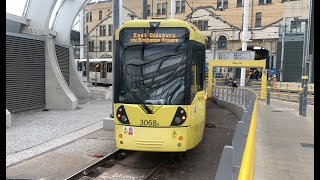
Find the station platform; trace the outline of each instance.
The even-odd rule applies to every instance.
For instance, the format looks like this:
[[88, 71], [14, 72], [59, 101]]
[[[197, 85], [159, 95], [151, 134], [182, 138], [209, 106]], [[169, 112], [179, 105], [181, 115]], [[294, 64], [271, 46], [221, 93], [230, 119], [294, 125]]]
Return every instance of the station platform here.
[[265, 101], [259, 101], [257, 109], [256, 131], [254, 179], [265, 180], [281, 179], [286, 180], [303, 179], [307, 180], [314, 179], [314, 106], [308, 106], [307, 111], [307, 117], [303, 117], [299, 115], [299, 104], [297, 103], [288, 102], [271, 99], [270, 105], [267, 105]]
[[[61, 179], [65, 178], [63, 175], [70, 171], [75, 172], [85, 166], [94, 163], [100, 157], [113, 152], [115, 148], [114, 133], [103, 129], [103, 119], [109, 116], [112, 104], [111, 97], [111, 88], [99, 87], [89, 87], [92, 93], [92, 98], [88, 99], [79, 100], [79, 105], [76, 111], [41, 111], [16, 117], [11, 128], [7, 128], [6, 133], [6, 169], [8, 177], [16, 179], [22, 178], [37, 179], [44, 177], [50, 177], [54, 179]], [[259, 101], [257, 108], [254, 178], [260, 180], [287, 179], [314, 179], [314, 106], [308, 106], [307, 117], [301, 117], [298, 113], [298, 103], [287, 102], [271, 99], [270, 105], [266, 105], [265, 101]], [[219, 118], [225, 116], [226, 110]], [[218, 116], [216, 112], [213, 116]], [[218, 123], [215, 124], [219, 127]]]
[[[89, 87], [92, 93], [92, 97], [87, 99], [79, 99], [77, 109], [74, 111], [48, 111], [36, 110], [13, 115], [12, 127], [6, 129], [6, 166], [9, 167], [21, 162], [42, 154], [65, 144], [70, 143], [78, 139], [96, 131], [103, 127], [103, 119], [109, 116], [112, 108], [111, 93], [111, 89], [103, 87]], [[86, 143], [89, 145], [99, 145], [94, 141]], [[81, 147], [77, 150], [82, 151], [80, 150], [86, 147]]]

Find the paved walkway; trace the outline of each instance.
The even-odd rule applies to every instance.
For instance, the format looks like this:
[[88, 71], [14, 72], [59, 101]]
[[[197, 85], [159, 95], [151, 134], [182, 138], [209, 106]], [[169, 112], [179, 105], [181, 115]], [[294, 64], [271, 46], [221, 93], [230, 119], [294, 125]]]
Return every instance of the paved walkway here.
[[[6, 129], [6, 166], [9, 166], [43, 153], [62, 145], [73, 141], [83, 136], [98, 130], [103, 127], [102, 119], [109, 116], [111, 112], [111, 107], [112, 103], [109, 98], [105, 98], [107, 90], [100, 93], [93, 93], [92, 98], [88, 99], [79, 99], [79, 103], [78, 108], [74, 111], [41, 111], [30, 114], [22, 115], [15, 117], [12, 123], [12, 127]], [[94, 89], [100, 89], [98, 87]]]
[[308, 106], [307, 117], [299, 116], [298, 104], [296, 103], [285, 102], [276, 100], [272, 100], [269, 106], [263, 101], [259, 101], [257, 112], [256, 137], [255, 158], [255, 172], [254, 179], [259, 180], [310, 180], [314, 179], [314, 106]]

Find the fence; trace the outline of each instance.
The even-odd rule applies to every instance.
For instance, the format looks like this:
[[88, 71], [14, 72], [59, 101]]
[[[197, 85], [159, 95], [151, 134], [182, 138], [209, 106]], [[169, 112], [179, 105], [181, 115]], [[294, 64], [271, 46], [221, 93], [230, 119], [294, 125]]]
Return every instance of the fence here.
[[242, 180], [252, 180], [254, 172], [254, 160], [255, 138], [256, 119], [257, 95], [253, 90], [241, 88], [215, 87], [212, 93], [214, 100], [220, 105], [225, 107], [234, 113], [240, 120], [237, 125], [232, 141], [232, 146], [227, 145], [224, 147], [217, 171], [215, 179], [218, 180], [233, 180], [237, 179]]

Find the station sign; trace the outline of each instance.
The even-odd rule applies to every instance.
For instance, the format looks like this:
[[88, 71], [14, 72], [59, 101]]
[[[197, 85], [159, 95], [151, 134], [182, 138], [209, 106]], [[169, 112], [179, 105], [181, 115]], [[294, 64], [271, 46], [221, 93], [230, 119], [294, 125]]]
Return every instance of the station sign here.
[[237, 51], [233, 52], [217, 52], [216, 55], [216, 59], [221, 60], [254, 60], [255, 52], [253, 51]]
[[121, 30], [120, 35], [120, 42], [123, 44], [128, 45], [147, 44], [166, 43], [171, 44], [178, 43], [178, 44], [186, 41], [189, 37], [189, 35], [185, 28], [157, 28], [156, 30], [152, 30], [149, 28], [126, 28]]

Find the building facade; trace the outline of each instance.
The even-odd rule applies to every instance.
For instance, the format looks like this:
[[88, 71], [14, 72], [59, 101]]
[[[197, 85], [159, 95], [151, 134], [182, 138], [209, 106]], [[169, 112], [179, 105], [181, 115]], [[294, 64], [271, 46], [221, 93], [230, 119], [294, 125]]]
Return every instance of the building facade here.
[[[174, 9], [175, 13], [175, 18], [188, 21], [196, 25], [207, 37], [207, 51], [238, 51], [241, 47], [243, 11], [243, 6], [244, 0], [216, 0], [212, 1], [198, 0], [192, 2], [181, 0], [176, 0]], [[277, 26], [283, 17], [283, 5], [282, 0], [250, 0], [248, 26], [249, 30], [248, 35], [248, 46], [260, 46], [270, 50], [270, 43], [262, 41], [266, 39], [274, 39], [275, 42], [279, 39]], [[101, 1], [96, 4], [91, 2], [84, 7], [84, 12], [90, 11], [84, 17], [84, 33], [89, 32], [89, 56], [92, 58], [99, 58], [107, 55], [111, 55], [112, 45], [112, 1]], [[165, 19], [170, 18], [171, 8], [171, 1], [167, 0], [147, 0], [147, 10], [146, 14], [148, 19]], [[132, 19], [142, 18], [142, 1], [137, 3], [137, 1], [123, 0], [123, 13], [122, 22]], [[276, 43], [272, 44], [273, 52], [276, 52]]]
[[[243, 10], [244, 0], [215, 0], [211, 1], [201, 0], [188, 1], [182, 0], [176, 0], [174, 10], [174, 18], [184, 20], [194, 24], [205, 34], [207, 44], [206, 48], [208, 52], [233, 51], [237, 51], [241, 50], [242, 44]], [[247, 36], [248, 46], [248, 50], [259, 48], [265, 51], [264, 55], [256, 58], [265, 59], [265, 54], [272, 55], [273, 60], [272, 67], [276, 67], [276, 60], [281, 58], [277, 54], [277, 48], [281, 27], [285, 21], [290, 21], [289, 17], [298, 16], [295, 14], [300, 14], [299, 17], [308, 15], [309, 9], [306, 4], [307, 0], [297, 0], [293, 1], [285, 0], [249, 0], [248, 23], [248, 32]], [[88, 12], [84, 19], [84, 32], [89, 32], [89, 58], [99, 58], [108, 55], [112, 55], [112, 1], [102, 1], [93, 6], [95, 3], [90, 3], [85, 6], [84, 12]], [[147, 19], [170, 19], [171, 9], [171, 0], [147, 0], [147, 15]], [[142, 19], [142, 1], [123, 0], [123, 6], [122, 23], [132, 19]], [[292, 31], [300, 31], [299, 27], [294, 28], [292, 25]]]
[[[84, 36], [88, 33], [89, 41], [89, 48], [88, 46], [89, 54], [89, 58], [108, 58], [112, 57], [112, 33], [113, 29], [112, 10], [112, 1], [101, 1], [97, 3], [88, 3], [84, 8], [83, 22], [84, 26], [83, 28]], [[123, 11], [122, 22], [126, 22], [132, 18], [127, 14], [134, 14], [135, 13], [128, 8], [123, 7]], [[83, 40], [86, 42], [86, 39]]]
[[[302, 73], [302, 64], [304, 52], [304, 37], [307, 23], [304, 21], [309, 19], [310, 0], [300, 0], [298, 1], [285, 1], [283, 4], [284, 13], [283, 14], [283, 20], [281, 23], [281, 27], [279, 30], [279, 35], [277, 52], [278, 60], [276, 63], [277, 76], [279, 80], [287, 81], [292, 82], [300, 82]], [[313, 74], [314, 70], [313, 49], [313, 31], [311, 27], [310, 46], [309, 51], [310, 57], [310, 62], [307, 68], [309, 72], [308, 74], [309, 78], [309, 82], [314, 82], [314, 78]], [[283, 52], [283, 59], [280, 57]], [[283, 39], [283, 31], [285, 35]], [[284, 47], [284, 51], [282, 51], [282, 47]]]

